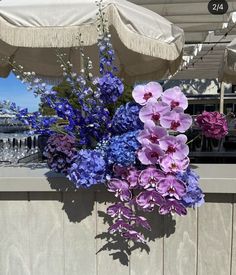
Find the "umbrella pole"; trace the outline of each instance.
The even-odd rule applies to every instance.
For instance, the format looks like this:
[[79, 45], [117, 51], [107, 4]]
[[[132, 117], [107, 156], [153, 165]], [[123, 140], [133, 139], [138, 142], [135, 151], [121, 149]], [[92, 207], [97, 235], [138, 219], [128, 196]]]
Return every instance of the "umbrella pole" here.
[[224, 91], [225, 93], [224, 86], [224, 82], [221, 83], [220, 96], [220, 113], [222, 113], [223, 115], [224, 111]]

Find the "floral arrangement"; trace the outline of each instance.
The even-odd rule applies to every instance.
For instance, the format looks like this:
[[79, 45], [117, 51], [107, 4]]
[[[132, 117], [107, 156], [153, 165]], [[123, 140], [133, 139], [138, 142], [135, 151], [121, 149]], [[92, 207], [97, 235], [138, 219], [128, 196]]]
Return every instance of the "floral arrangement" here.
[[[132, 92], [133, 101], [117, 107], [113, 114], [109, 110], [110, 106], [114, 106], [124, 90], [124, 85], [121, 79], [117, 76], [118, 71], [115, 65], [115, 53], [112, 47], [111, 38], [102, 15], [101, 2], [99, 2], [99, 13], [100, 23], [98, 28], [100, 32], [98, 44], [100, 64], [100, 76], [94, 77], [91, 72], [93, 66], [91, 60], [85, 56], [82, 46], [81, 53], [84, 60], [84, 67], [79, 74], [73, 71], [73, 64], [66, 60], [66, 55], [58, 53], [58, 60], [62, 69], [65, 80], [70, 85], [72, 94], [77, 98], [78, 107], [73, 106], [69, 99], [59, 97], [56, 91], [49, 87], [33, 73], [25, 72], [23, 67], [13, 64], [15, 72], [22, 81], [29, 83], [29, 89], [33, 89], [35, 94], [41, 97], [42, 102], [54, 110], [57, 117], [43, 117], [39, 112], [29, 113], [27, 109], [18, 108], [15, 104], [9, 104], [8, 108], [16, 113], [18, 118], [26, 124], [30, 126], [34, 133], [48, 135], [48, 140], [44, 154], [51, 169], [67, 176], [76, 188], [89, 188], [98, 184], [103, 184], [117, 199], [117, 203], [109, 206], [106, 213], [113, 218], [114, 224], [108, 229], [111, 234], [121, 234], [124, 238], [138, 242], [146, 242], [141, 229], [151, 230], [149, 222], [141, 213], [155, 211], [162, 215], [176, 214], [181, 215], [187, 215], [187, 208], [200, 206], [204, 201], [204, 195], [199, 185], [199, 177], [190, 167], [188, 141], [185, 133], [192, 125], [192, 117], [184, 112], [188, 106], [187, 99], [178, 86], [164, 91], [158, 82], [136, 85]], [[228, 133], [225, 120], [221, 114], [205, 112], [195, 119], [205, 135], [216, 138], [221, 138]], [[58, 124], [58, 118], [63, 119], [64, 125]]]

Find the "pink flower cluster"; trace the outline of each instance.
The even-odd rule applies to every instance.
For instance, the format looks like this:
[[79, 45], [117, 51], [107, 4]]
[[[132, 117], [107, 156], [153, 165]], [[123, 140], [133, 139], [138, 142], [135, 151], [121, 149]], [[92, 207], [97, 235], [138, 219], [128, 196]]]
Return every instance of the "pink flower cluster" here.
[[226, 118], [221, 114], [218, 112], [210, 112], [204, 111], [202, 114], [197, 116], [196, 121], [197, 124], [201, 129], [203, 133], [206, 137], [217, 139], [221, 139], [222, 138], [228, 134], [228, 127]]
[[187, 184], [178, 176], [187, 169], [189, 165], [187, 138], [183, 133], [192, 125], [192, 117], [184, 112], [188, 105], [187, 99], [178, 86], [163, 92], [161, 85], [155, 82], [151, 82], [146, 85], [139, 85], [135, 87], [132, 94], [135, 101], [142, 106], [139, 113], [139, 118], [144, 124], [144, 128], [138, 134], [137, 138], [142, 148], [137, 152], [137, 156], [141, 164], [137, 166], [143, 170], [139, 170], [135, 167], [122, 167], [115, 165], [114, 170], [117, 177], [110, 180], [108, 184], [108, 191], [114, 193], [115, 197], [119, 198], [120, 203], [111, 206], [108, 210], [108, 215], [115, 219], [115, 223], [109, 228], [109, 233], [119, 233], [124, 237], [139, 242], [144, 242], [144, 237], [139, 231], [139, 226], [151, 230], [147, 220], [142, 216], [137, 216], [136, 209], [151, 212], [157, 207], [160, 214], [165, 215], [171, 213], [175, 213], [179, 215], [186, 215], [187, 211], [183, 201], [184, 196], [187, 194]]
[[189, 159], [188, 157], [189, 149], [186, 143], [188, 138], [182, 134], [169, 136], [169, 132], [178, 132], [183, 133], [192, 125], [192, 119], [190, 115], [184, 113], [184, 111], [188, 106], [187, 98], [182, 92], [179, 87], [174, 87], [163, 92], [161, 85], [155, 82], [151, 82], [146, 85], [139, 85], [135, 87], [132, 94], [135, 101], [143, 106], [140, 111], [139, 115], [140, 119], [144, 124], [144, 130], [141, 131], [137, 139], [141, 143], [142, 148], [138, 153], [138, 157], [141, 163], [145, 165], [160, 165], [161, 169], [167, 173], [174, 172], [180, 172], [186, 170], [189, 164]]

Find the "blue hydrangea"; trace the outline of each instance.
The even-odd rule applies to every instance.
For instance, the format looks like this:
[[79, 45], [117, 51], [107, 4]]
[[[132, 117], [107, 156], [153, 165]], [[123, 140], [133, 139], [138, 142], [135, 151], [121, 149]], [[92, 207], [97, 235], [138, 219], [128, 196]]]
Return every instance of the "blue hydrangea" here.
[[103, 152], [96, 150], [80, 150], [74, 162], [71, 167], [68, 171], [68, 178], [74, 183], [77, 188], [81, 187], [88, 188], [94, 185], [104, 183], [106, 178], [106, 163], [104, 159], [104, 155]]
[[201, 206], [204, 202], [204, 195], [202, 191], [199, 186], [199, 177], [194, 171], [189, 168], [188, 168], [186, 172], [180, 173], [176, 176], [180, 179], [184, 182], [185, 182], [187, 187], [187, 191], [186, 195], [182, 198], [182, 203], [187, 207], [197, 207]]
[[113, 117], [112, 122], [112, 129], [113, 133], [118, 134], [127, 133], [125, 132], [138, 130], [142, 128], [143, 128], [143, 124], [139, 118], [140, 105], [139, 107], [139, 105], [135, 103], [130, 102], [125, 105], [120, 106], [116, 111]]
[[118, 164], [122, 166], [127, 166], [135, 164], [136, 160], [136, 153], [137, 151], [140, 147], [140, 145], [136, 138], [139, 132], [140, 131], [131, 131], [133, 132], [128, 132], [124, 134], [119, 136], [115, 136], [110, 139], [110, 142], [107, 151], [108, 164]]
[[100, 96], [104, 103], [107, 104], [116, 102], [118, 99], [122, 94], [124, 90], [124, 86], [121, 80], [116, 76], [111, 73], [107, 73], [100, 78], [99, 77], [98, 83], [100, 91]]

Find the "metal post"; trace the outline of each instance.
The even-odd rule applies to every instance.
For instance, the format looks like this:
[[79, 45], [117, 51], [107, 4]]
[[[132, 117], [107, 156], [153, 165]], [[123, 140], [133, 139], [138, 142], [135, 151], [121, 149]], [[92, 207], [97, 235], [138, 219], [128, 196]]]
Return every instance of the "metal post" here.
[[222, 113], [223, 115], [224, 111], [224, 96], [225, 88], [224, 90], [225, 86], [224, 88], [224, 82], [221, 83], [220, 98], [220, 113]]

